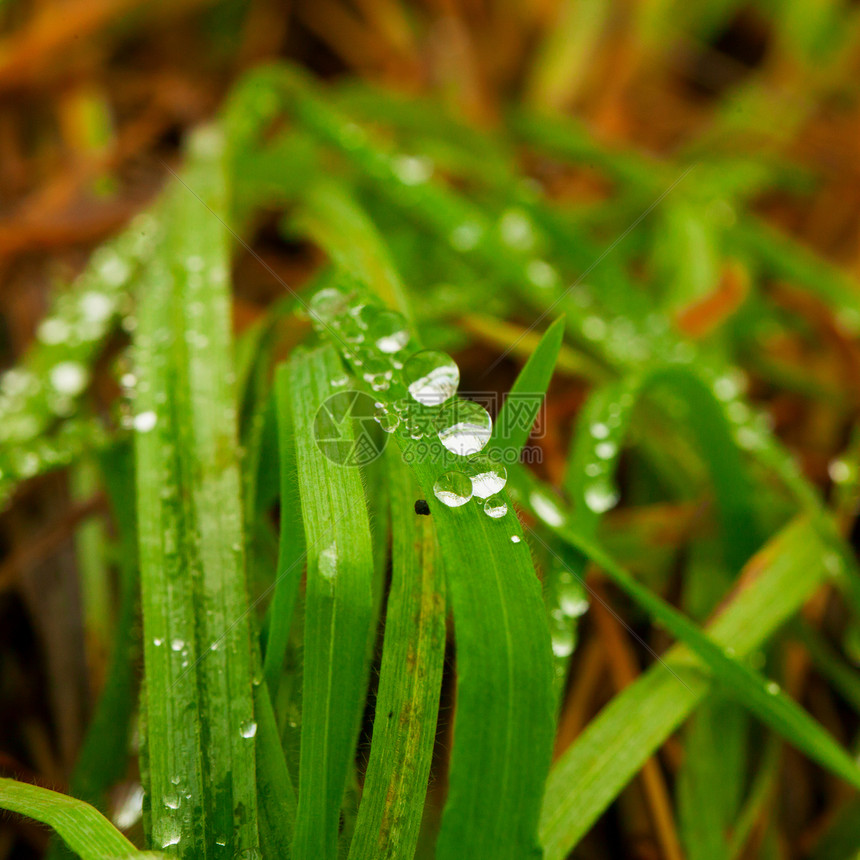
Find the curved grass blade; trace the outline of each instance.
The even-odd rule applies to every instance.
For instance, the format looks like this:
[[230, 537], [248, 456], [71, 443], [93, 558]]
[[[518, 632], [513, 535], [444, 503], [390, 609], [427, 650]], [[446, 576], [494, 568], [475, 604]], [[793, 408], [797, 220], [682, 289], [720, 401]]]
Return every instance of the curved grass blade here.
[[[297, 822], [292, 851], [293, 860], [336, 860], [340, 810], [356, 746], [367, 681], [367, 646], [372, 617], [371, 586], [373, 567], [370, 530], [363, 488], [356, 467], [332, 462], [316, 444], [314, 426], [316, 416], [332, 392], [331, 380], [344, 372], [334, 352], [331, 348], [295, 353], [289, 364], [289, 395], [295, 431], [298, 477], [307, 548], [307, 579], [305, 620], [303, 709]], [[355, 440], [349, 420], [340, 424], [341, 440], [349, 447]]]
[[386, 452], [390, 488], [393, 541], [393, 572], [385, 623], [385, 634], [371, 750], [358, 816], [349, 854], [352, 860], [413, 858], [421, 823], [434, 743], [445, 647], [445, 587], [437, 554], [435, 536], [430, 518], [415, 516], [412, 505], [420, 489], [395, 451]]
[[145, 645], [145, 698], [153, 842], [185, 857], [225, 857], [258, 849], [250, 637], [244, 567], [241, 502], [235, 408], [230, 380], [231, 346], [228, 295], [229, 237], [223, 226], [228, 214], [223, 142], [217, 130], [208, 127], [192, 139], [189, 167], [168, 201], [166, 252], [153, 257], [142, 284], [135, 344], [139, 379], [135, 402], [138, 516]]
[[794, 746], [853, 786], [860, 788], [860, 769], [848, 753], [804, 710], [781, 691], [779, 687], [735, 659], [733, 648], [729, 653], [682, 614], [634, 579], [592, 541], [574, 533], [572, 529], [560, 529], [561, 535], [603, 570], [609, 578], [688, 648], [702, 661], [725, 692], [747, 708]]
[[507, 449], [512, 460], [514, 451], [518, 455], [526, 443], [548, 389], [562, 343], [564, 332], [564, 318], [562, 317], [552, 323], [519, 373], [505, 400], [494, 425], [489, 443], [491, 449]]
[[[699, 668], [692, 667], [687, 650], [677, 645], [639, 679], [614, 698], [554, 765], [549, 778], [541, 818], [541, 837], [546, 850], [546, 860], [562, 860], [589, 830], [595, 821], [652, 754], [713, 689], [713, 683]], [[706, 631], [717, 647], [731, 647], [739, 659], [758, 649], [787, 619], [791, 617], [829, 576], [821, 562], [822, 550], [817, 531], [807, 520], [799, 520], [789, 525], [747, 564], [740, 587]]]
[[0, 777], [0, 808], [37, 820], [53, 828], [69, 848], [84, 860], [116, 860], [135, 857], [140, 858], [148, 856], [140, 851], [128, 840], [99, 812], [87, 803], [41, 787]]

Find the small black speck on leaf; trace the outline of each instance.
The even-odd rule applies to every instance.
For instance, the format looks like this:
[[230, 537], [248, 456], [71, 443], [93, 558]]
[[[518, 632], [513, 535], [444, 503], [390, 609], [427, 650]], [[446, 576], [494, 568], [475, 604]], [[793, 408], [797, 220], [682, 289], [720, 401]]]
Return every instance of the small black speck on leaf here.
[[426, 500], [422, 499], [418, 499], [415, 503], [414, 508], [416, 514], [421, 515], [430, 515], [430, 509], [428, 504]]

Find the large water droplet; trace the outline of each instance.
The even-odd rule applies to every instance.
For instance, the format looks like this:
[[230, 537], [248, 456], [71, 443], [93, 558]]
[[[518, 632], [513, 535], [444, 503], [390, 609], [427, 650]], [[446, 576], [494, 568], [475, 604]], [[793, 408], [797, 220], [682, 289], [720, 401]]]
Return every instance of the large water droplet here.
[[434, 494], [442, 503], [449, 507], [458, 507], [467, 503], [472, 496], [472, 484], [469, 478], [461, 472], [455, 471], [449, 471], [438, 478], [434, 485]]
[[402, 372], [404, 381], [412, 398], [425, 406], [438, 406], [453, 397], [456, 392], [460, 377], [458, 365], [446, 353], [432, 350], [423, 350], [411, 356], [404, 365]]
[[240, 733], [243, 738], [249, 739], [254, 738], [257, 732], [257, 722], [250, 720], [243, 723], [240, 729]]
[[390, 434], [396, 430], [400, 423], [400, 417], [396, 411], [385, 408], [381, 408], [376, 411], [373, 418], [378, 422], [383, 431]]
[[500, 492], [505, 486], [507, 479], [507, 473], [503, 464], [492, 462], [489, 458], [483, 457], [469, 463], [469, 473], [471, 478], [473, 494], [476, 498], [486, 499]]
[[493, 495], [486, 499], [483, 509], [486, 515], [494, 519], [498, 519], [504, 517], [508, 511], [508, 506], [503, 496], [499, 495]]
[[457, 400], [445, 407], [437, 422], [437, 435], [446, 449], [459, 456], [471, 456], [481, 451], [489, 441], [492, 431], [492, 420], [488, 412], [479, 404], [472, 401]]
[[366, 330], [368, 339], [372, 341], [381, 352], [388, 354], [393, 354], [403, 349], [409, 341], [409, 334], [405, 318], [400, 313], [385, 309], [380, 309], [369, 305], [362, 309], [360, 319]]

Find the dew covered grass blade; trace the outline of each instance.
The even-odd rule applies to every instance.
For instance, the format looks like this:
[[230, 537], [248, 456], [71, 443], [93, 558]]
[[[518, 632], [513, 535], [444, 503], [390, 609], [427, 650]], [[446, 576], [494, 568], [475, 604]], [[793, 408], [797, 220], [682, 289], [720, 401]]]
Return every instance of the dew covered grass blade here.
[[150, 809], [152, 842], [178, 856], [225, 857], [258, 849], [251, 655], [245, 572], [235, 403], [233, 399], [229, 294], [229, 235], [223, 226], [229, 205], [221, 134], [210, 126], [191, 138], [188, 164], [181, 180], [173, 186], [167, 205], [165, 242], [144, 273], [139, 293], [139, 321], [135, 339], [137, 382], [134, 405], [139, 544], [144, 627], [146, 742], [150, 796], [157, 799]]
[[[371, 586], [373, 567], [370, 530], [363, 487], [356, 466], [332, 461], [317, 445], [313, 423], [334, 390], [330, 382], [344, 373], [335, 351], [328, 347], [309, 351], [296, 351], [289, 362], [289, 396], [295, 430], [296, 460], [307, 551], [307, 580], [305, 606], [303, 705], [297, 822], [292, 851], [293, 860], [333, 860], [337, 857], [340, 811], [354, 756], [367, 682], [367, 652], [372, 620]], [[338, 424], [339, 440], [349, 450], [355, 440], [349, 420]]]
[[391, 497], [392, 542], [392, 581], [387, 604], [382, 658], [371, 748], [359, 811], [349, 855], [354, 860], [414, 857], [422, 818], [435, 737], [445, 646], [446, 589], [437, 553], [435, 533], [431, 518], [414, 515], [414, 501], [421, 491], [394, 447], [385, 452]]

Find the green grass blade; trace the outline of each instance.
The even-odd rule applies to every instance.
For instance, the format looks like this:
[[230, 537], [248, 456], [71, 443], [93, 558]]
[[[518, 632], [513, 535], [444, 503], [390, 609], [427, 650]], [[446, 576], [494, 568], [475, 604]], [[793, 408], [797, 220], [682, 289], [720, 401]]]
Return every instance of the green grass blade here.
[[304, 536], [299, 495], [296, 483], [296, 446], [290, 402], [290, 371], [288, 365], [283, 364], [276, 370], [275, 385], [275, 398], [277, 414], [280, 480], [280, 529], [279, 548], [273, 599], [269, 610], [264, 663], [264, 674], [272, 699], [276, 697], [304, 566]]
[[53, 828], [71, 850], [85, 860], [119, 860], [123, 858], [140, 857], [145, 856], [129, 841], [99, 812], [87, 803], [41, 787], [0, 777], [0, 808], [37, 820]]
[[389, 448], [387, 455], [390, 481], [393, 542], [392, 583], [388, 601], [382, 659], [371, 750], [358, 817], [349, 855], [352, 860], [396, 860], [414, 857], [423, 810], [434, 743], [445, 646], [445, 591], [431, 518], [414, 515], [413, 504], [420, 490], [396, 451]]
[[489, 444], [491, 448], [504, 448], [511, 452], [519, 452], [525, 446], [550, 382], [561, 347], [564, 333], [564, 318], [560, 318], [552, 323], [521, 370], [509, 392], [495, 423]]
[[[312, 352], [296, 352], [290, 362], [290, 400], [295, 431], [298, 477], [307, 548], [307, 579], [305, 620], [303, 708], [297, 824], [293, 845], [293, 860], [334, 860], [337, 856], [339, 813], [357, 741], [358, 724], [366, 690], [366, 654], [371, 621], [371, 584], [373, 568], [370, 531], [362, 484], [357, 469], [332, 462], [318, 449], [314, 436], [314, 421], [318, 411], [332, 391], [331, 380], [344, 372], [331, 348]], [[353, 432], [348, 423], [342, 426], [345, 435]]]
[[624, 591], [653, 617], [657, 623], [664, 627], [701, 659], [725, 691], [793, 745], [823, 766], [860, 789], [860, 769], [848, 753], [804, 710], [781, 691], [779, 687], [735, 659], [685, 616], [648, 589], [640, 584], [594, 543], [565, 530], [564, 537], [602, 569]]
[[245, 588], [241, 503], [235, 406], [232, 395], [230, 318], [228, 298], [229, 236], [218, 219], [225, 220], [228, 206], [221, 135], [210, 127], [192, 139], [190, 165], [170, 198], [167, 253], [153, 260], [141, 289], [136, 346], [139, 381], [135, 398], [138, 507], [146, 686], [145, 696], [153, 842], [183, 857], [227, 857], [257, 849], [254, 731], [248, 603]]
[[[686, 649], [676, 646], [632, 685], [614, 698], [554, 765], [548, 781], [541, 819], [541, 833], [547, 860], [563, 860], [642, 765], [713, 689], [712, 680], [692, 665]], [[717, 647], [731, 647], [739, 659], [759, 648], [793, 614], [828, 577], [821, 563], [822, 548], [816, 531], [806, 520], [794, 522], [766, 546], [749, 562], [744, 584], [717, 619], [706, 630]]]

